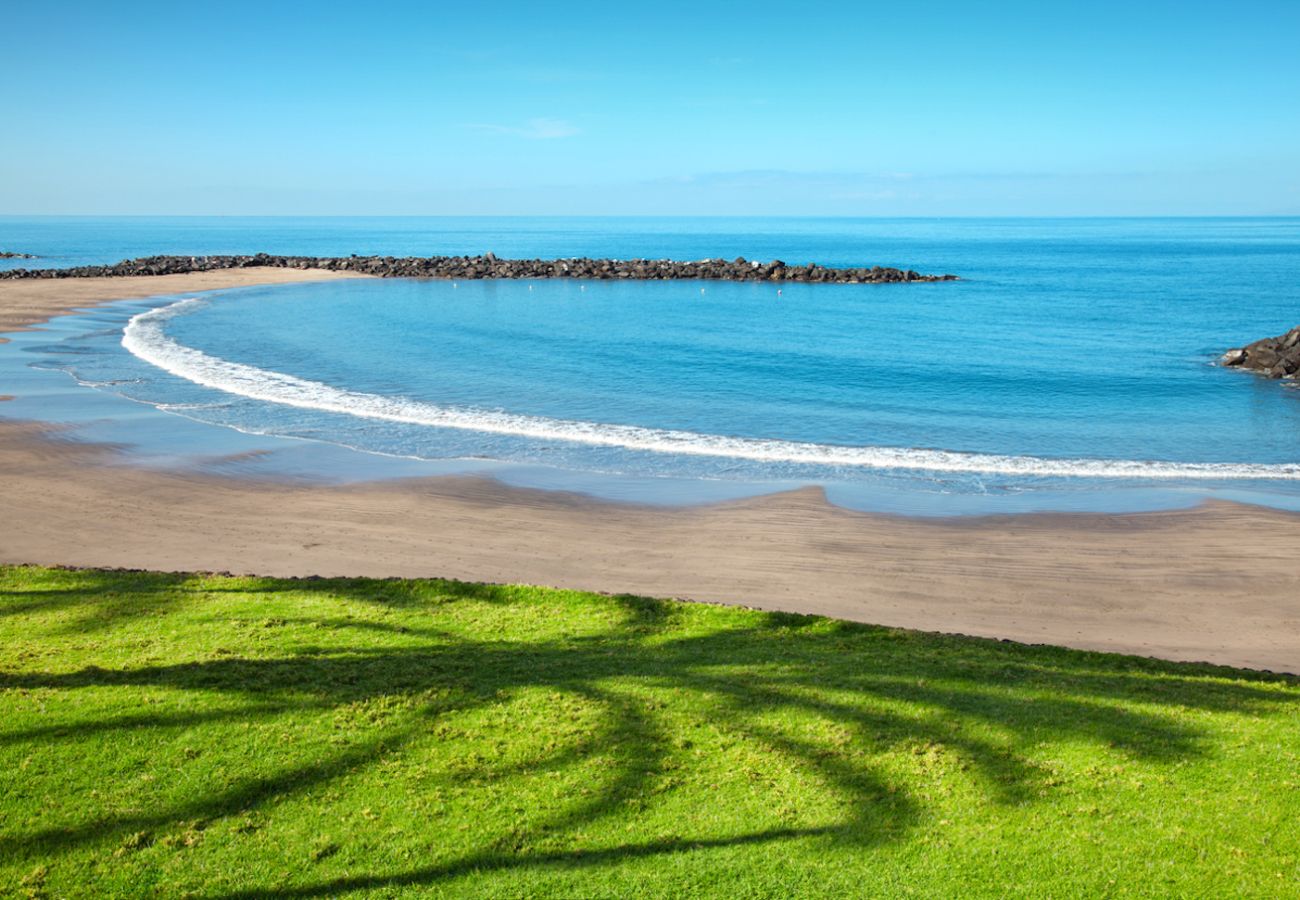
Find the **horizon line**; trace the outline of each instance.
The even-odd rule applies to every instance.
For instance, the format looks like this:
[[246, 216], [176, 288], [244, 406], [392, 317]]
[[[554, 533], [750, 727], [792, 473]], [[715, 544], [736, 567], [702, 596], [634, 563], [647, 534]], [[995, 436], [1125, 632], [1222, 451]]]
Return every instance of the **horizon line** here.
[[1261, 213], [1207, 214], [1185, 213], [1114, 214], [986, 214], [864, 215], [799, 213], [691, 213], [681, 214], [659, 213], [375, 213], [22, 213], [0, 212], [0, 219], [114, 218], [237, 219], [482, 219], [770, 219], [911, 220], [961, 219], [970, 220], [1057, 219], [1082, 220], [1119, 219], [1284, 219], [1300, 218], [1300, 211], [1285, 213]]

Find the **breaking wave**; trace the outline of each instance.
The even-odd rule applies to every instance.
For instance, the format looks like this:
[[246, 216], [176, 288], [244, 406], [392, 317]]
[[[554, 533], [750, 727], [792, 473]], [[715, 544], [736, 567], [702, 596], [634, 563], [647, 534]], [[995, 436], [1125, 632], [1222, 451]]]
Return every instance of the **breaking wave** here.
[[1125, 479], [1232, 480], [1300, 480], [1300, 464], [1207, 463], [1019, 456], [880, 446], [845, 446], [707, 434], [625, 425], [585, 422], [470, 408], [460, 408], [354, 391], [218, 358], [175, 342], [164, 332], [167, 320], [200, 309], [208, 301], [188, 299], [134, 316], [123, 330], [122, 345], [132, 354], [151, 365], [196, 384], [263, 402], [383, 421], [648, 452], [762, 462], [866, 469], [1019, 476]]

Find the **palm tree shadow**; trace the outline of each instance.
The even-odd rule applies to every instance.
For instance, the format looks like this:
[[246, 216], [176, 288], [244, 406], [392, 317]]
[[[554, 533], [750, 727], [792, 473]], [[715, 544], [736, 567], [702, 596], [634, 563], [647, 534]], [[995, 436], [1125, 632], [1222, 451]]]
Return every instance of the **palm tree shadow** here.
[[59, 587], [45, 586], [31, 590], [7, 589], [0, 591], [0, 619], [41, 614], [68, 613], [69, 620], [60, 625], [58, 631], [70, 634], [89, 634], [110, 629], [117, 625], [166, 611], [175, 612], [180, 605], [200, 604], [205, 597], [224, 593], [273, 592], [285, 589], [282, 582], [271, 579], [246, 580], [236, 586], [223, 585], [209, 577], [179, 573], [159, 573], [124, 570], [107, 570], [55, 569], [53, 573]]
[[[838, 822], [757, 827], [743, 833], [627, 842], [597, 850], [535, 849], [532, 832], [507, 832], [457, 859], [403, 871], [358, 875], [274, 891], [260, 890], [226, 896], [327, 896], [355, 890], [437, 884], [473, 873], [526, 869], [577, 869], [696, 850], [813, 839], [868, 847], [899, 838], [926, 821], [922, 803], [855, 753], [836, 753], [784, 723], [797, 718], [843, 728], [846, 746], [884, 750], [911, 746], [956, 756], [989, 798], [1003, 804], [1032, 803], [1050, 776], [1019, 748], [1045, 741], [1089, 741], [1141, 759], [1173, 762], [1208, 753], [1209, 735], [1163, 707], [1271, 714], [1294, 705], [1295, 695], [1268, 688], [1284, 678], [1233, 672], [1233, 681], [1210, 678], [1206, 667], [1133, 660], [1060, 650], [918, 634], [780, 614], [736, 614], [723, 626], [703, 630], [680, 627], [689, 608], [674, 602], [621, 595], [610, 597], [607, 627], [575, 637], [473, 638], [425, 625], [399, 627], [307, 616], [281, 621], [286, 627], [317, 626], [315, 644], [273, 657], [227, 657], [172, 664], [53, 672], [0, 672], [0, 693], [19, 690], [73, 691], [109, 687], [214, 692], [232, 701], [246, 721], [296, 711], [328, 713], [386, 697], [419, 698], [413, 716], [377, 727], [361, 742], [176, 803], [18, 834], [0, 834], [0, 853], [55, 853], [186, 820], [211, 820], [257, 811], [273, 797], [297, 796], [429, 738], [431, 720], [511, 702], [524, 691], [544, 690], [581, 699], [601, 711], [595, 745], [619, 748], [615, 766], [593, 790], [531, 828], [554, 837], [600, 826], [639, 803], [653, 803], [653, 789], [675, 749], [658, 697], [673, 693], [691, 696], [710, 724], [805, 772], [843, 802]], [[525, 603], [517, 589], [446, 582], [339, 581], [269, 582], [269, 588], [322, 591], [368, 608], [409, 611], [436, 596], [509, 608]], [[156, 717], [140, 714], [65, 727], [0, 733], [0, 746], [25, 741], [78, 740], [90, 734], [192, 726], [200, 717]], [[506, 765], [475, 761], [472, 774], [488, 780], [533, 775], [580, 762], [586, 751], [570, 745]], [[95, 573], [79, 573], [81, 580], [56, 602], [97, 606]], [[189, 583], [138, 575], [140, 589], [162, 596]], [[134, 581], [129, 573], [102, 573], [105, 589], [129, 595]], [[403, 645], [377, 648], [355, 640], [368, 633], [401, 634]]]

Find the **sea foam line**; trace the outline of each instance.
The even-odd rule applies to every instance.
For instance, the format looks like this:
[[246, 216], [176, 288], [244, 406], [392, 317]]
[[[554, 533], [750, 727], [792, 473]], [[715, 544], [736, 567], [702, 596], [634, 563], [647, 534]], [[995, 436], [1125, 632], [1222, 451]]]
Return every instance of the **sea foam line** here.
[[1300, 464], [1193, 463], [1095, 459], [1060, 459], [876, 446], [845, 446], [727, 436], [626, 425], [596, 423], [439, 405], [348, 390], [214, 357], [176, 342], [164, 333], [167, 320], [200, 309], [208, 301], [192, 298], [133, 316], [123, 330], [122, 346], [137, 357], [162, 370], [196, 384], [264, 402], [384, 421], [651, 452], [769, 462], [950, 473], [1060, 477], [1221, 480], [1228, 479], [1300, 480]]

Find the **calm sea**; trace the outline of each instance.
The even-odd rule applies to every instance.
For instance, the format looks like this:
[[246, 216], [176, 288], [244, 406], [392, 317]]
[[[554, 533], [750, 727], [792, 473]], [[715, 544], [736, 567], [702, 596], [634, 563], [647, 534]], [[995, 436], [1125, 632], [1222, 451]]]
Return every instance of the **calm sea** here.
[[82, 421], [153, 458], [250, 458], [240, 440], [283, 449], [288, 438], [351, 451], [297, 455], [296, 474], [312, 474], [306, 458], [330, 460], [321, 473], [409, 474], [413, 465], [485, 467], [507, 480], [654, 501], [705, 499], [816, 482], [850, 506], [926, 512], [1169, 506], [1215, 495], [1295, 506], [1300, 493], [1300, 390], [1213, 365], [1223, 349], [1300, 325], [1300, 219], [28, 219], [0, 218], [0, 248], [39, 254], [41, 265], [77, 265], [159, 253], [241, 253], [422, 255], [494, 252], [500, 257], [737, 257], [832, 265], [891, 265], [960, 275], [959, 283], [896, 285], [767, 285], [685, 282], [460, 282], [369, 280], [263, 288], [116, 306], [73, 318], [4, 348], [0, 392], [20, 395], [4, 415]]

